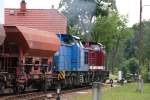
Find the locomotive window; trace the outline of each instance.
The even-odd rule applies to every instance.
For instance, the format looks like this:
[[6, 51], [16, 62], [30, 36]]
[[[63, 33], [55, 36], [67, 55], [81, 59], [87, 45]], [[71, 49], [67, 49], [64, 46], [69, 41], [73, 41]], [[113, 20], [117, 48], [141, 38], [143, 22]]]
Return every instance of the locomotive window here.
[[87, 64], [88, 64], [88, 52], [85, 52], [84, 57], [84, 63]]
[[64, 43], [69, 44], [70, 44], [74, 41], [73, 40], [71, 36], [68, 36], [64, 37]]
[[0, 53], [2, 53], [2, 46], [0, 46]]

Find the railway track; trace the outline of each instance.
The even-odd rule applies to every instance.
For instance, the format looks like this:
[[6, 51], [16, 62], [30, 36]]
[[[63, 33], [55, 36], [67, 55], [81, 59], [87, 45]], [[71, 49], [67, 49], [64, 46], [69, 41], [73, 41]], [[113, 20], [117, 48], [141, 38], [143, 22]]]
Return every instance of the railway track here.
[[[36, 92], [21, 94], [17, 95], [5, 96], [1, 97], [0, 100], [46, 100], [44, 99], [48, 96], [46, 95], [52, 95], [51, 99], [52, 98], [56, 98], [57, 94], [56, 95], [55, 91], [48, 91], [44, 92]], [[92, 87], [90, 86], [85, 86], [87, 87], [82, 87], [70, 89], [63, 90], [62, 89], [61, 94], [65, 94], [73, 92], [75, 92], [83, 90], [89, 89]]]

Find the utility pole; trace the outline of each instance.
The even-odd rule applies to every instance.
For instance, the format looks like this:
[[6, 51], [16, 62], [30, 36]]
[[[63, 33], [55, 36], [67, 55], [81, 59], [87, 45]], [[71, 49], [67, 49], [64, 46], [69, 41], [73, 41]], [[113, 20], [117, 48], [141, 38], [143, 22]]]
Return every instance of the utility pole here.
[[[142, 45], [143, 39], [142, 26], [142, 8], [143, 10], [142, 4], [142, 0], [140, 0], [140, 16], [139, 29], [139, 65], [142, 65], [142, 61], [143, 55], [142, 50], [143, 52], [143, 43]], [[140, 73], [141, 75], [141, 72]]]
[[138, 43], [139, 47], [139, 91], [142, 92], [143, 92], [143, 81], [142, 74], [143, 60], [143, 38], [142, 25], [142, 11], [143, 7], [142, 4], [142, 0], [140, 0], [140, 15], [139, 28], [139, 33], [138, 37], [139, 45]]

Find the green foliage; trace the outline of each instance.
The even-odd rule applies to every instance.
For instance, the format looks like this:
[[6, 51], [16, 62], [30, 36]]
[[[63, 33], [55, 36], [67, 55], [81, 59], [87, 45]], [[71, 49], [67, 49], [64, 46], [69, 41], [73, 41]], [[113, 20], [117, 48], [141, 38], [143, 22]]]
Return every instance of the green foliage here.
[[150, 82], [148, 79], [148, 66], [145, 64], [146, 65], [142, 66], [142, 70], [141, 73], [142, 71], [142, 76], [145, 82]]
[[123, 48], [125, 47], [124, 43], [127, 38], [133, 33], [132, 29], [131, 29], [126, 26], [126, 22], [127, 22], [125, 17], [124, 16], [120, 16], [117, 12], [113, 12], [107, 16], [102, 16], [104, 17], [98, 16], [96, 20], [93, 28], [92, 39], [95, 42], [100, 42], [106, 46], [106, 50], [108, 55], [107, 56], [107, 62], [109, 69], [110, 67], [113, 73], [114, 71], [114, 69], [118, 67], [122, 67], [121, 64], [122, 63], [123, 63], [124, 58], [123, 53], [124, 49]]
[[[150, 27], [149, 29], [150, 25], [150, 21], [144, 21], [142, 25], [143, 37], [143, 50], [142, 48], [143, 52], [142, 50], [144, 57], [144, 61], [149, 60], [150, 60], [150, 54], [149, 56], [150, 52], [150, 42], [149, 44], [150, 38]], [[138, 52], [138, 47], [139, 43], [138, 45], [139, 41], [138, 39], [139, 29], [139, 24], [134, 24], [136, 25], [133, 25], [132, 29], [133, 29], [135, 34], [134, 35], [130, 40], [128, 40], [133, 42], [128, 42], [128, 48], [126, 49], [130, 50], [129, 49], [133, 51], [134, 52], [131, 52], [129, 57], [134, 57], [132, 56], [137, 57], [139, 53]], [[135, 55], [132, 55], [133, 54]]]
[[118, 79], [118, 76], [116, 75], [110, 74], [109, 77], [109, 79], [113, 79], [114, 80]]
[[150, 54], [149, 56], [150, 52], [150, 42], [149, 44], [150, 38], [150, 21], [147, 21], [143, 22], [144, 26], [143, 31], [144, 31], [143, 35], [144, 33], [144, 42], [143, 40], [144, 44], [143, 42], [144, 47], [144, 51], [143, 49], [145, 59], [146, 59], [150, 60]]
[[127, 79], [128, 68], [124, 66], [121, 68], [121, 70], [123, 74], [123, 78]]
[[95, 14], [94, 15], [98, 17], [99, 16], [108, 16], [111, 10], [116, 10], [117, 9], [116, 6], [116, 0], [110, 0], [112, 1], [106, 0], [95, 0], [96, 2], [96, 7]]
[[142, 29], [143, 39], [142, 43], [143, 42], [142, 44], [143, 48], [142, 46], [142, 51], [139, 51], [139, 39], [142, 39], [139, 36], [139, 23], [134, 25], [133, 24], [132, 30], [133, 28], [134, 32], [133, 36], [129, 38], [126, 42], [126, 47], [124, 51], [126, 52], [124, 52], [126, 59], [134, 58], [132, 57], [134, 57], [138, 59], [139, 59], [139, 54], [142, 54], [143, 58], [142, 56], [143, 59], [142, 64], [139, 70], [142, 74], [142, 76], [146, 82], [148, 78], [147, 79], [148, 73], [148, 68], [146, 67], [149, 63], [150, 59], [150, 42], [149, 44], [150, 38], [150, 20], [148, 21], [143, 21], [142, 24]]
[[[67, 17], [68, 21], [68, 26], [77, 27], [79, 28], [81, 32], [85, 34], [86, 33], [91, 33], [91, 31], [93, 24], [93, 20], [95, 16], [107, 16], [109, 13], [110, 9], [115, 9], [116, 7], [116, 5], [115, 0], [110, 1], [106, 0], [61, 0], [59, 6], [59, 10]], [[108, 6], [108, 3], [110, 3], [110, 6]]]
[[[72, 35], [76, 35], [80, 37], [82, 39], [87, 41], [100, 42], [104, 45], [105, 45], [107, 53], [107, 59], [106, 64], [107, 62], [107, 67], [111, 68], [112, 71], [120, 69], [123, 67], [126, 69], [123, 65], [124, 60], [129, 59], [132, 57], [136, 57], [137, 55], [137, 46], [134, 45], [138, 43], [137, 42], [136, 36], [132, 35], [133, 34], [133, 30], [132, 29], [127, 27], [126, 25], [127, 21], [126, 17], [122, 16], [119, 15], [117, 11], [116, 4], [116, 0], [62, 0], [60, 1], [59, 10], [66, 16], [68, 20], [68, 33]], [[136, 34], [135, 30], [139, 28], [135, 24], [134, 30]], [[145, 40], [149, 41], [149, 38]], [[150, 48], [145, 49], [148, 51], [149, 49]], [[147, 46], [150, 44], [146, 44]]]
[[133, 75], [138, 73], [139, 64], [137, 59], [135, 58], [130, 58], [130, 59], [126, 61], [125, 65], [128, 69], [131, 74], [133, 74]]
[[81, 35], [81, 30], [80, 29], [76, 27], [68, 26], [68, 33], [72, 35], [75, 35], [80, 37]]
[[108, 16], [100, 17], [100, 16], [96, 19], [96, 23], [94, 25], [93, 31], [92, 35], [93, 41], [98, 42], [99, 42], [103, 43], [106, 47], [107, 51], [111, 50], [117, 42], [121, 40], [122, 39], [124, 39], [130, 35], [131, 31], [128, 27], [127, 29], [126, 23], [126, 19], [124, 17], [120, 16], [119, 15], [117, 12], [113, 12]]
[[124, 49], [124, 57], [127, 59], [129, 59], [133, 57], [137, 57], [138, 46], [137, 45], [137, 38], [134, 37], [136, 36], [132, 36], [126, 40], [125, 43], [126, 47]]

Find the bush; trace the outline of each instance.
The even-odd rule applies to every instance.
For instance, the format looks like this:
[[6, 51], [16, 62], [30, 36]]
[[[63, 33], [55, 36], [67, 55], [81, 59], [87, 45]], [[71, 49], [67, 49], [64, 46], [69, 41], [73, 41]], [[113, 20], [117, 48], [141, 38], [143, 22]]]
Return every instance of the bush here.
[[138, 72], [138, 68], [139, 64], [137, 59], [136, 58], [133, 58], [129, 59], [128, 67], [131, 74], [132, 72], [133, 76], [135, 74]]
[[118, 78], [118, 76], [116, 75], [110, 74], [109, 77], [109, 79], [117, 80]]
[[141, 71], [143, 79], [144, 79], [144, 82], [150, 82], [150, 80], [148, 80], [148, 70], [147, 65], [145, 65], [142, 67], [142, 71]]
[[137, 59], [135, 58], [131, 58], [127, 60], [126, 60], [124, 64], [124, 65], [126, 68], [127, 72], [125, 72], [129, 74], [126, 74], [126, 79], [129, 80], [135, 80], [136, 78], [136, 76], [138, 72], [138, 68], [139, 64]]

